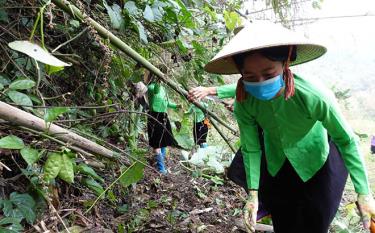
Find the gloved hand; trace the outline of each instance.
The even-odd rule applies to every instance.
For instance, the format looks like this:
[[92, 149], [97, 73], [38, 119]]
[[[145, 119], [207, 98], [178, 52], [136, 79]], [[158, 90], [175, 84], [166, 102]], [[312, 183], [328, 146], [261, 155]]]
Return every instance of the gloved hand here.
[[244, 220], [246, 229], [248, 233], [255, 233], [255, 228], [257, 216], [258, 206], [258, 191], [254, 190], [250, 190], [249, 193], [248, 198], [245, 205], [244, 210]]
[[364, 228], [366, 229], [370, 229], [372, 219], [375, 219], [375, 202], [372, 196], [373, 195], [366, 195], [358, 194], [357, 203], [357, 205], [361, 215]]

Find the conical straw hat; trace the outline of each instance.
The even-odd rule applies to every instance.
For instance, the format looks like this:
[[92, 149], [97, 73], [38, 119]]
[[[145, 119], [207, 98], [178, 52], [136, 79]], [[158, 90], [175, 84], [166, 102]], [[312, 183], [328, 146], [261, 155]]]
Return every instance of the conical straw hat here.
[[301, 34], [290, 30], [284, 27], [280, 24], [276, 24], [268, 21], [257, 21], [247, 25], [235, 35], [211, 61], [205, 66], [205, 70], [210, 73], [223, 74], [235, 74], [240, 73], [237, 68], [232, 57], [235, 55], [247, 52], [266, 48], [289, 45], [297, 45], [297, 56], [295, 61], [291, 61], [290, 66], [304, 63], [315, 59], [323, 55], [328, 50], [323, 46], [310, 41]]

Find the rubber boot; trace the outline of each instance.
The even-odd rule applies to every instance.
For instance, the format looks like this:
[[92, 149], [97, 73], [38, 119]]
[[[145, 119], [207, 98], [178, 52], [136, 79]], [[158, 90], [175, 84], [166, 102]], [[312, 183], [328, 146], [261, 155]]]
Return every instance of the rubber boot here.
[[201, 145], [200, 143], [200, 148], [207, 148], [208, 146], [208, 144], [206, 143], [202, 143]]
[[155, 155], [156, 160], [156, 164], [157, 170], [161, 173], [165, 175], [166, 173], [167, 175], [167, 171], [164, 163], [164, 157], [162, 153], [158, 153], [160, 154]]
[[163, 155], [163, 159], [165, 159], [167, 152], [167, 147], [162, 147], [161, 150], [161, 154]]

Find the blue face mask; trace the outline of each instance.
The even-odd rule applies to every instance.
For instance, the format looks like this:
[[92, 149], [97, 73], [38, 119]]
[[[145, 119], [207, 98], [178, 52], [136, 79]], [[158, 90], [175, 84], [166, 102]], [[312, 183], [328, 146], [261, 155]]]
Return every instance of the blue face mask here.
[[283, 78], [283, 74], [280, 74], [280, 75], [262, 82], [253, 82], [243, 81], [245, 89], [246, 93], [247, 92], [256, 98], [262, 100], [269, 100], [276, 96], [276, 95], [285, 84]]

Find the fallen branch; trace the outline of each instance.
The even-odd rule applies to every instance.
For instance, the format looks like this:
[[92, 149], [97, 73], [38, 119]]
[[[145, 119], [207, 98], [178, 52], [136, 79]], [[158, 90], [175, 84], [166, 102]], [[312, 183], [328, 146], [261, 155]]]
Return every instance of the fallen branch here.
[[[273, 226], [264, 224], [257, 223], [255, 227], [255, 230], [260, 232], [274, 232]], [[245, 224], [244, 224], [242, 219], [237, 219], [235, 220], [235, 224], [240, 230], [241, 228], [241, 230], [246, 232], [246, 229]]]
[[66, 147], [84, 155], [89, 157], [93, 157], [95, 156], [78, 147], [71, 145], [68, 144], [49, 135], [42, 132], [37, 131], [23, 126], [20, 126], [18, 127], [22, 129], [38, 135], [42, 137], [44, 137], [61, 145], [66, 146]]
[[227, 138], [220, 129], [214, 120], [211, 117], [210, 122], [214, 127], [223, 139], [228, 145], [233, 152], [234, 153], [236, 153], [236, 151]]
[[100, 155], [107, 158], [112, 159], [117, 159], [118, 154], [100, 145], [66, 129], [51, 123], [47, 126], [46, 122], [42, 119], [29, 113], [14, 107], [1, 101], [0, 102], [0, 118], [7, 121], [11, 122], [14, 124], [38, 131], [46, 132], [50, 135], [53, 135], [53, 137], [66, 143], [69, 145], [78, 147], [97, 155]]
[[[95, 105], [89, 106], [91, 105], [85, 106], [50, 106], [52, 105], [47, 106], [23, 105], [16, 104], [12, 103], [10, 103], [11, 106], [20, 107], [40, 108], [43, 109], [48, 108], [46, 109], [55, 108], [61, 108], [78, 109], [99, 109], [113, 107], [118, 106], [118, 104], [114, 104], [98, 106], [93, 106]], [[46, 99], [49, 97], [45, 98]]]
[[0, 169], [1, 171], [3, 166], [6, 170], [11, 171], [12, 171], [10, 168], [0, 161]]
[[195, 209], [189, 212], [190, 215], [196, 215], [204, 213], [209, 212], [214, 209], [211, 207], [203, 209]]
[[58, 46], [53, 50], [50, 52], [53, 53], [55, 52], [59, 49], [69, 43], [76, 39], [82, 35], [87, 31], [88, 31], [88, 28], [87, 27], [75, 36], [67, 41], [66, 41]]

